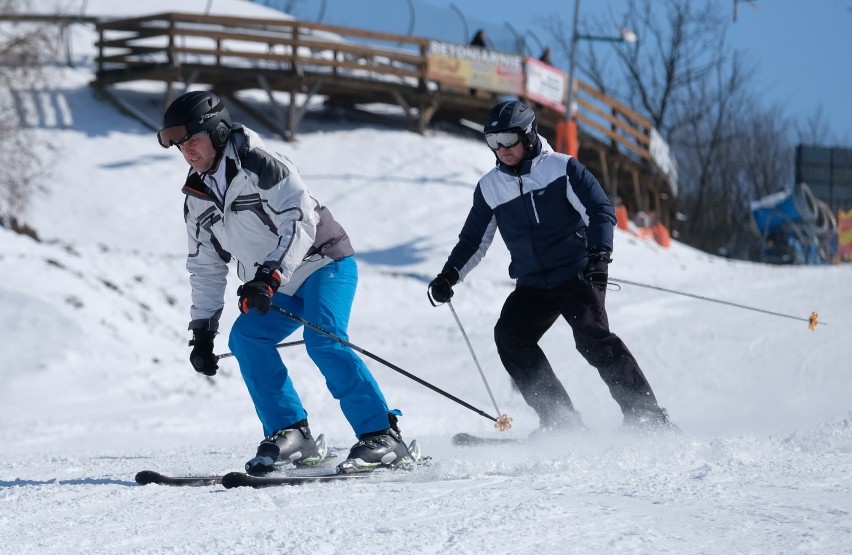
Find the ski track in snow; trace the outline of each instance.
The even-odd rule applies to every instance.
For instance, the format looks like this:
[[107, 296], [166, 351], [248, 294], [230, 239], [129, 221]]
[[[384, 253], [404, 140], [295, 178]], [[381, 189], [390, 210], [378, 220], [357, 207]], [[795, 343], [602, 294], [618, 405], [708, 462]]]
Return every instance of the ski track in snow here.
[[736, 552], [848, 552], [850, 520], [852, 425], [845, 421], [789, 437], [710, 439], [671, 434], [644, 436], [588, 433], [563, 437], [558, 443], [532, 441], [525, 449], [503, 446], [460, 448], [448, 446], [445, 438], [423, 438], [434, 458], [431, 466], [354, 483], [308, 484], [304, 486], [227, 490], [217, 486], [193, 488], [136, 485], [131, 478], [138, 469], [151, 467], [176, 473], [192, 467], [199, 473], [237, 468], [241, 460], [241, 447], [200, 454], [187, 446], [176, 452], [141, 451], [133, 456], [25, 457], [0, 466], [1, 476], [40, 475], [40, 479], [20, 478], [0, 480], [0, 496], [5, 506], [14, 507], [14, 520], [2, 516], [5, 541], [15, 537], [16, 553], [94, 552], [167, 553], [179, 545], [181, 553], [242, 552], [273, 546], [279, 552], [341, 553], [346, 546], [379, 541], [405, 545], [416, 553], [518, 553], [599, 552], [628, 553], [658, 551], [675, 553]]

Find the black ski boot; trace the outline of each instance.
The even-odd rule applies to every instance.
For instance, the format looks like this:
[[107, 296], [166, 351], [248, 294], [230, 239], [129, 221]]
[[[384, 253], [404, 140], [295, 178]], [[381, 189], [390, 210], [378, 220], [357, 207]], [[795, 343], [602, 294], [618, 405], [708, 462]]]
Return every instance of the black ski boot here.
[[680, 431], [670, 420], [666, 410], [658, 407], [643, 407], [641, 408], [636, 408], [624, 413], [623, 427], [629, 429], [640, 431]]
[[540, 417], [539, 427], [531, 436], [532, 440], [532, 435], [561, 434], [572, 432], [582, 432], [587, 431], [579, 412], [573, 409], [564, 408], [553, 410], [546, 421]]
[[246, 472], [253, 475], [264, 475], [283, 465], [290, 463], [297, 465], [311, 465], [316, 464], [323, 460], [327, 453], [324, 436], [322, 434], [315, 441], [305, 419], [291, 426], [278, 431], [263, 440], [258, 447], [256, 456], [245, 464]]

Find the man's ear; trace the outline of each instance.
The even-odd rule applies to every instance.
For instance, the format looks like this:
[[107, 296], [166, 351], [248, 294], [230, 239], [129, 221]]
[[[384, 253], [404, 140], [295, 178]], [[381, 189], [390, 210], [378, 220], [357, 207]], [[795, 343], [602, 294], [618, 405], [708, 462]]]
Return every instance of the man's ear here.
[[221, 148], [226, 144], [230, 129], [224, 122], [220, 122], [215, 129], [212, 136], [213, 144], [214, 148]]

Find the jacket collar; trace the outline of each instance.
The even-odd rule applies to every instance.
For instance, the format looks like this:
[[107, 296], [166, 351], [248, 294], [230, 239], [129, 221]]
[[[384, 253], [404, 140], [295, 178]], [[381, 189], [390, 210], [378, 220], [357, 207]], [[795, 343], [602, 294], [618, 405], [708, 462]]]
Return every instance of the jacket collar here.
[[[225, 164], [225, 179], [229, 184], [239, 172], [241, 168], [241, 159], [249, 150], [250, 146], [242, 125], [235, 124], [222, 153], [220, 162]], [[203, 180], [203, 175], [190, 168], [185, 183], [181, 189], [185, 194], [213, 201], [217, 198]]]

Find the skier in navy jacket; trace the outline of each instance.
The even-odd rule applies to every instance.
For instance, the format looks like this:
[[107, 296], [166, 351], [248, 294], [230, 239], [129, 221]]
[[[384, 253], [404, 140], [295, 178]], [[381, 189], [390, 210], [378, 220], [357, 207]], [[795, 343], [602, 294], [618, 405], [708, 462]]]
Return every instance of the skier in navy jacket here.
[[497, 158], [496, 166], [481, 178], [474, 191], [473, 203], [458, 240], [441, 272], [428, 286], [429, 298], [439, 303], [450, 301], [454, 287], [482, 260], [498, 229], [511, 255], [509, 274], [517, 284], [506, 300], [495, 328], [495, 340], [500, 359], [524, 398], [540, 417], [540, 428], [547, 430], [582, 429], [584, 424], [537, 342], [561, 315], [572, 328], [577, 349], [589, 363], [597, 369], [623, 413], [625, 425], [639, 427], [671, 426], [666, 411], [660, 408], [647, 380], [626, 345], [610, 330], [604, 303], [616, 219], [614, 208], [597, 179], [575, 158], [553, 151], [544, 139], [538, 135], [534, 111], [519, 101], [500, 102], [489, 111], [484, 128], [486, 142]]

